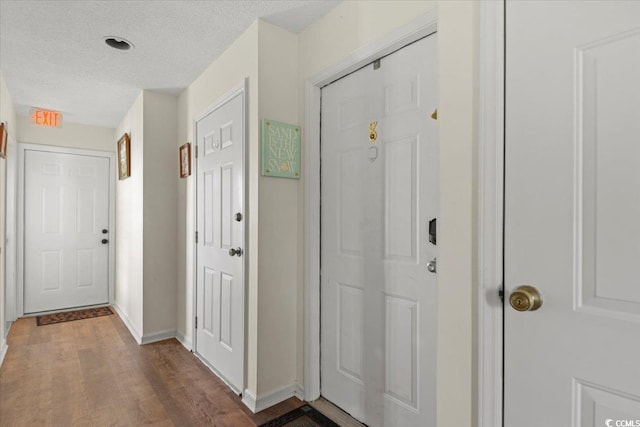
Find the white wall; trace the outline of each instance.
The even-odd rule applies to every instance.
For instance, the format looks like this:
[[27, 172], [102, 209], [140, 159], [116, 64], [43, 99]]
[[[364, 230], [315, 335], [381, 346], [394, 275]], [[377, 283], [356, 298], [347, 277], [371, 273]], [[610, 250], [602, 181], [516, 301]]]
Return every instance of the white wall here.
[[178, 152], [176, 147], [177, 125], [177, 97], [146, 91], [141, 92], [112, 137], [116, 142], [125, 132], [131, 135], [131, 177], [116, 183], [116, 305], [127, 321], [134, 336], [139, 342], [156, 339], [160, 336], [173, 336], [176, 330], [176, 283], [175, 279], [177, 251], [176, 215], [177, 191], [175, 184], [178, 174]]
[[116, 184], [116, 275], [115, 304], [128, 321], [128, 325], [137, 340], [141, 340], [143, 332], [143, 286], [144, 282], [143, 257], [143, 252], [144, 172], [144, 94], [140, 93], [136, 100], [112, 136], [112, 140], [117, 141], [125, 133], [129, 133], [131, 140], [131, 176], [123, 181], [118, 180]]
[[[6, 242], [6, 226], [5, 222], [6, 216], [6, 159], [0, 159], [0, 265], [0, 364], [3, 359], [6, 351], [5, 333], [5, 291], [6, 285], [5, 280]], [[4, 122], [8, 130], [8, 134], [15, 140], [17, 131], [16, 116], [12, 99], [5, 82], [3, 75], [0, 72], [0, 122]], [[17, 156], [17, 146], [7, 146], [7, 157], [12, 156]]]
[[86, 125], [67, 122], [63, 122], [63, 127], [59, 128], [51, 128], [33, 125], [30, 118], [22, 115], [17, 115], [18, 139], [20, 143], [27, 143], [65, 147], [91, 150], [115, 152], [117, 139], [114, 139], [114, 129], [110, 128]]
[[143, 334], [147, 336], [164, 332], [175, 333], [176, 327], [176, 302], [177, 234], [176, 230], [177, 216], [177, 188], [175, 183], [179, 176], [178, 150], [176, 146], [177, 136], [177, 100], [175, 96], [161, 94], [144, 90], [143, 97], [144, 147], [144, 207], [143, 222], [144, 226], [143, 245], [144, 262], [143, 273], [144, 280], [143, 299]]
[[[305, 80], [319, 71], [336, 64], [350, 53], [362, 47], [375, 41], [384, 35], [434, 8], [436, 1], [387, 1], [364, 1], [344, 1], [325, 16], [299, 34], [299, 59], [301, 84]], [[305, 93], [301, 91], [299, 95], [302, 99]], [[300, 104], [301, 111], [304, 104]]]
[[479, 8], [477, 3], [472, 1], [446, 1], [439, 4], [439, 53], [440, 104], [438, 114], [440, 129], [441, 217], [438, 240], [439, 247], [438, 264], [439, 293], [438, 300], [438, 423], [443, 426], [476, 426], [477, 396], [476, 386], [477, 368], [476, 294], [478, 281], [477, 270], [477, 197], [476, 174], [478, 133], [477, 129], [478, 57], [478, 30]]
[[[298, 234], [301, 229], [298, 224], [299, 210], [304, 200], [299, 196], [300, 180], [259, 176], [259, 246], [258, 327], [257, 394], [258, 398], [296, 383], [297, 344], [297, 296], [301, 289], [298, 285], [299, 274], [303, 269], [297, 258], [302, 251]], [[265, 22], [259, 21], [258, 53], [259, 83], [259, 119], [271, 119], [292, 124], [303, 125], [298, 115], [296, 82], [298, 78], [298, 39], [296, 35]]]

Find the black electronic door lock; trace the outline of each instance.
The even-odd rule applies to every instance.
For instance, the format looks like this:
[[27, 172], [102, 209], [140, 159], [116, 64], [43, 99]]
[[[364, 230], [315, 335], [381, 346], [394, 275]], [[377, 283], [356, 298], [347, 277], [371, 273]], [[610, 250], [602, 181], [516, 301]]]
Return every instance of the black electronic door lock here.
[[434, 218], [433, 219], [429, 221], [429, 231], [428, 229], [429, 237], [429, 242], [433, 244], [434, 245], [436, 245], [437, 225], [437, 220], [438, 219]]

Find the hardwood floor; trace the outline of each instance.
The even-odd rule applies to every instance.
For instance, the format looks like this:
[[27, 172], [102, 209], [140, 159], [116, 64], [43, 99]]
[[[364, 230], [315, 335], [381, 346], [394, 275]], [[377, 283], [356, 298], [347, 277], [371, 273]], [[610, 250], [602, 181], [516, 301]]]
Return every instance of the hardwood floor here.
[[139, 346], [117, 315], [108, 316], [37, 327], [35, 318], [18, 319], [13, 325], [8, 338], [9, 349], [0, 372], [0, 426], [137, 426], [142, 425], [165, 426], [227, 426], [232, 427], [255, 426], [277, 417], [302, 405], [298, 399], [292, 398], [258, 414], [252, 414], [235, 394], [192, 354], [175, 339]]

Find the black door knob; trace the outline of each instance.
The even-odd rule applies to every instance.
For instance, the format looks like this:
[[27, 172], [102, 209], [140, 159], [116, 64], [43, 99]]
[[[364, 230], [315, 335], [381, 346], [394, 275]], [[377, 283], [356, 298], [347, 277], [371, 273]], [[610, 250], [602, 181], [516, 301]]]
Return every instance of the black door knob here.
[[108, 230], [106, 229], [102, 229], [102, 233], [105, 234], [109, 233], [108, 232]]
[[102, 244], [107, 244], [108, 242], [108, 240], [106, 239], [102, 239]]

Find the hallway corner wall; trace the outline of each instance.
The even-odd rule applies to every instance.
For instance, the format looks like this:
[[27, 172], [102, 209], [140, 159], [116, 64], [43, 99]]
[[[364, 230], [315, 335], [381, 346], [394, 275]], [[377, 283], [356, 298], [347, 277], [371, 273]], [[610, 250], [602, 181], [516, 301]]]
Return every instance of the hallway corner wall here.
[[129, 133], [131, 142], [131, 177], [116, 182], [116, 306], [136, 340], [142, 344], [176, 336], [176, 284], [175, 277], [177, 265], [176, 233], [175, 229], [177, 192], [174, 183], [178, 176], [178, 153], [175, 147], [177, 134], [177, 97], [144, 90], [140, 94], [118, 127], [113, 138], [114, 143], [125, 133]]
[[440, 105], [438, 111], [440, 131], [440, 161], [441, 199], [438, 243], [442, 242], [438, 256], [439, 284], [438, 288], [437, 401], [438, 423], [444, 425], [476, 425], [479, 399], [476, 380], [478, 367], [477, 339], [478, 259], [477, 255], [478, 213], [477, 167], [478, 111], [479, 1], [457, 1], [439, 3], [439, 65]]
[[[259, 176], [259, 253], [258, 320], [257, 401], [279, 390], [290, 389], [297, 385], [296, 370], [297, 348], [296, 342], [297, 330], [297, 310], [298, 276], [303, 266], [296, 261], [302, 250], [299, 246], [298, 231], [298, 210], [303, 203], [299, 195], [302, 180]], [[298, 88], [295, 83], [298, 77], [298, 39], [297, 35], [261, 20], [257, 22], [259, 27], [258, 48], [259, 85], [258, 98], [260, 119], [270, 119], [300, 126], [304, 125], [297, 111]], [[256, 173], [260, 172], [261, 165], [255, 165]], [[260, 143], [256, 149], [260, 152]]]
[[143, 95], [144, 177], [143, 236], [143, 276], [144, 280], [143, 297], [143, 340], [175, 335], [176, 328], [176, 303], [177, 233], [176, 229], [177, 217], [177, 188], [174, 181], [179, 177], [178, 151], [175, 147], [177, 139], [177, 97], [145, 90]]
[[113, 137], [114, 145], [124, 133], [129, 133], [130, 138], [131, 160], [131, 176], [124, 180], [117, 180], [116, 185], [116, 257], [115, 304], [121, 315], [125, 317], [125, 322], [136, 339], [140, 344], [143, 334], [143, 290], [144, 278], [143, 252], [144, 173], [144, 110], [144, 95], [142, 91], [117, 128]]

